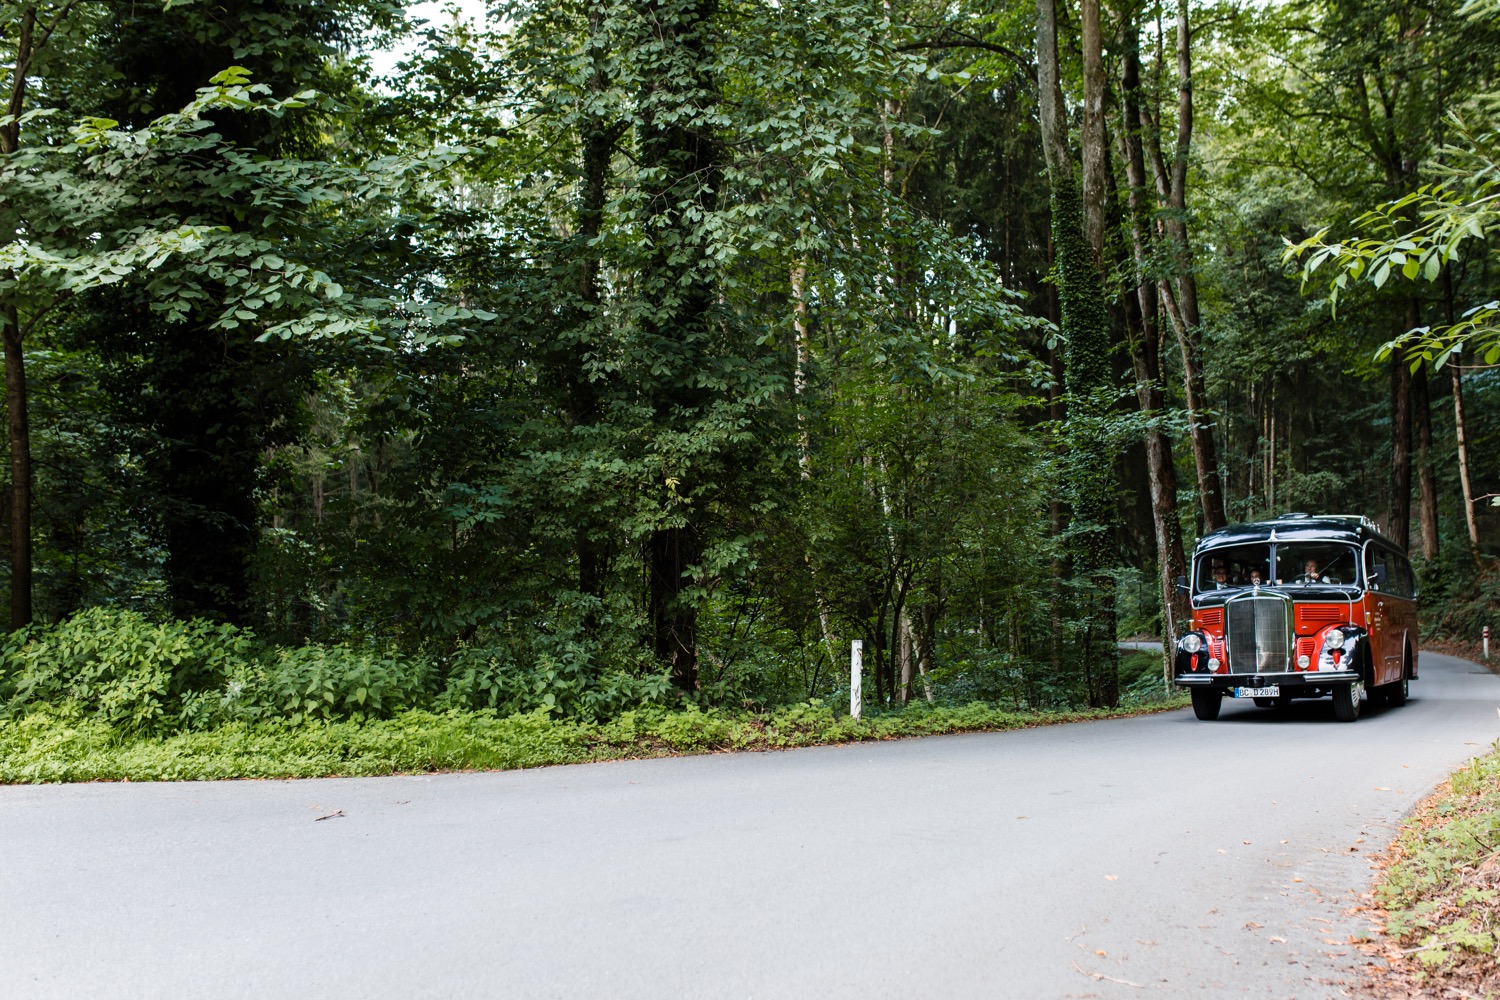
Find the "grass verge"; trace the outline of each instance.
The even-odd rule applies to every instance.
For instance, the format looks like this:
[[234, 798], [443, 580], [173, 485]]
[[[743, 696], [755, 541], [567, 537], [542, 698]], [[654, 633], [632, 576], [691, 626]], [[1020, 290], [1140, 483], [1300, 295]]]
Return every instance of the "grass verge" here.
[[1500, 743], [1495, 750], [1458, 770], [1402, 824], [1400, 835], [1382, 861], [1383, 873], [1375, 890], [1375, 937], [1365, 950], [1386, 963], [1372, 965], [1364, 993], [1380, 998], [1500, 997]]
[[500, 717], [489, 711], [406, 712], [385, 720], [291, 724], [286, 722], [230, 723], [214, 729], [161, 736], [130, 735], [95, 719], [42, 708], [18, 719], [0, 721], [0, 783], [366, 776], [400, 773], [523, 768], [555, 764], [738, 750], [765, 750], [965, 732], [1012, 730], [1043, 725], [1139, 715], [1179, 708], [1187, 702], [1180, 697], [1114, 710], [1022, 713], [979, 702], [960, 707], [918, 705], [855, 722], [817, 701], [760, 714], [697, 710], [628, 712], [606, 723], [593, 724], [551, 719], [544, 712]]

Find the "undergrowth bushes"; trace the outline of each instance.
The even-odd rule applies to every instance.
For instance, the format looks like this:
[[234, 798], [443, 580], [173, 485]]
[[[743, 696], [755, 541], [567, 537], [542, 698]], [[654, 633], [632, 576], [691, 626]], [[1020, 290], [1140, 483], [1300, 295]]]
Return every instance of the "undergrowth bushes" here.
[[[391, 654], [345, 645], [273, 646], [242, 629], [203, 622], [154, 621], [136, 612], [94, 608], [56, 625], [35, 626], [11, 635], [0, 646], [0, 783], [11, 782], [388, 774], [392, 772], [508, 768], [647, 755], [793, 747], [952, 732], [1003, 729], [1132, 713], [1129, 708], [1113, 712], [1022, 711], [985, 702], [867, 708], [862, 722], [818, 699], [763, 711], [727, 710], [681, 700], [669, 710], [667, 678], [642, 658], [633, 674], [627, 657], [611, 656], [612, 668], [590, 663], [577, 636], [567, 630], [462, 650], [448, 658]], [[1177, 701], [1157, 699], [1153, 707], [1173, 707]]]
[[156, 734], [277, 718], [296, 724], [306, 720], [383, 719], [409, 709], [489, 709], [502, 716], [539, 710], [593, 720], [665, 699], [669, 685], [663, 672], [594, 671], [581, 643], [564, 636], [543, 636], [532, 643], [461, 650], [448, 658], [390, 654], [343, 644], [282, 647], [265, 644], [248, 630], [200, 621], [154, 621], [134, 611], [93, 608], [55, 625], [36, 625], [8, 636], [0, 648], [0, 717], [16, 717], [47, 705], [73, 717], [94, 719], [122, 732]]

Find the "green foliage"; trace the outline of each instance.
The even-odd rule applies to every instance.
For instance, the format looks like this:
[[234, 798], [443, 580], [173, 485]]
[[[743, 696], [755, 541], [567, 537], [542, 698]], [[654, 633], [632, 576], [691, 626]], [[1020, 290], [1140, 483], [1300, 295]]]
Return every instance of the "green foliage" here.
[[448, 659], [446, 685], [436, 704], [442, 708], [489, 709], [506, 715], [520, 712], [539, 711], [565, 717], [594, 720], [612, 717], [625, 710], [664, 701], [670, 686], [666, 673], [642, 663], [640, 672], [597, 669], [597, 655], [581, 635], [543, 636], [529, 643], [511, 642], [489, 647], [462, 649]]
[[185, 714], [196, 715], [197, 696], [241, 672], [248, 661], [260, 651], [252, 637], [229, 626], [200, 621], [156, 623], [135, 612], [94, 607], [53, 628], [35, 626], [9, 634], [0, 653], [0, 697], [8, 715], [21, 714], [36, 704], [54, 703], [128, 731], [157, 731], [175, 727]]
[[94, 607], [54, 626], [33, 626], [10, 635], [0, 650], [0, 705], [7, 716], [20, 716], [48, 704], [71, 716], [94, 719], [125, 732], [161, 734], [183, 729], [206, 729], [234, 720], [284, 720], [294, 726], [303, 722], [387, 718], [410, 709], [487, 709], [507, 715], [535, 712], [594, 720], [664, 700], [668, 685], [661, 671], [597, 670], [588, 647], [577, 633], [558, 633], [481, 648], [468, 647], [441, 661], [424, 654], [397, 655], [341, 644], [266, 645], [248, 630], [204, 621], [155, 621], [136, 611]]
[[1375, 892], [1387, 915], [1386, 934], [1405, 945], [1414, 945], [1415, 956], [1431, 977], [1456, 976], [1461, 983], [1465, 966], [1478, 970], [1482, 978], [1493, 970], [1500, 930], [1500, 896], [1487, 874], [1493, 869], [1500, 846], [1500, 750], [1479, 758], [1454, 773], [1447, 787], [1405, 823], [1395, 845], [1393, 858]]
[[371, 716], [381, 717], [425, 702], [434, 669], [429, 661], [422, 657], [397, 658], [351, 649], [348, 645], [332, 646], [311, 645], [299, 648], [278, 648], [268, 652], [248, 677], [240, 681], [239, 697], [254, 707], [286, 716], [293, 725], [306, 718], [325, 719]]
[[500, 717], [491, 711], [402, 712], [391, 719], [337, 722], [235, 721], [211, 729], [154, 737], [125, 732], [101, 720], [46, 708], [0, 722], [0, 784], [105, 780], [208, 780], [234, 778], [357, 776], [436, 771], [520, 768], [587, 761], [727, 750], [763, 750], [963, 732], [996, 731], [1130, 715], [1131, 711], [1025, 713], [976, 702], [962, 707], [916, 706], [854, 722], [816, 700], [760, 715], [693, 708], [676, 713], [659, 709], [624, 713], [601, 725], [558, 720], [541, 711]]
[[[1301, 260], [1304, 285], [1327, 263], [1333, 273], [1328, 286], [1329, 309], [1335, 310], [1346, 289], [1361, 281], [1378, 290], [1396, 275], [1410, 282], [1434, 283], [1472, 251], [1477, 257], [1500, 263], [1500, 131], [1495, 130], [1492, 112], [1484, 115], [1486, 126], [1477, 130], [1456, 113], [1450, 121], [1461, 140], [1440, 150], [1443, 159], [1433, 168], [1440, 178], [1354, 219], [1354, 229], [1371, 235], [1342, 242], [1327, 243], [1328, 228], [1297, 244], [1288, 242], [1285, 258]], [[1417, 327], [1379, 349], [1382, 358], [1401, 348], [1414, 370], [1425, 362], [1439, 369], [1449, 361], [1474, 359], [1485, 365], [1500, 364], [1500, 301], [1493, 300], [1469, 306], [1457, 320], [1439, 325]]]

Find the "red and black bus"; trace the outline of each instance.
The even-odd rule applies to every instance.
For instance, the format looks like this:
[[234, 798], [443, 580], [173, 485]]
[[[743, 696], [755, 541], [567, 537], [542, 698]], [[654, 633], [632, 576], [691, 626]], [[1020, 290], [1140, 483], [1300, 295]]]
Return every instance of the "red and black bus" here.
[[1393, 706], [1404, 704], [1418, 669], [1417, 586], [1407, 556], [1399, 545], [1381, 534], [1374, 523], [1363, 516], [1287, 514], [1274, 520], [1230, 526], [1204, 536], [1195, 547], [1191, 581], [1192, 627], [1176, 642], [1175, 681], [1190, 691], [1197, 718], [1216, 720], [1224, 696], [1249, 698], [1262, 707], [1285, 707], [1294, 698], [1332, 696], [1335, 717], [1353, 722], [1366, 699]]

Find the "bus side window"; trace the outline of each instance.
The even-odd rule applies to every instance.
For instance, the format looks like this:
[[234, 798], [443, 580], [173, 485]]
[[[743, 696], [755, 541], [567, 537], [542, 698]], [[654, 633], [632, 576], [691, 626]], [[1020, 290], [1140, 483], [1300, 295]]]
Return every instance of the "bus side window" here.
[[1390, 584], [1386, 561], [1386, 554], [1380, 549], [1372, 547], [1367, 550], [1367, 578], [1370, 589], [1384, 591], [1390, 589]]
[[1404, 597], [1413, 598], [1416, 592], [1414, 576], [1408, 558], [1397, 553], [1393, 560], [1399, 580], [1399, 594]]

